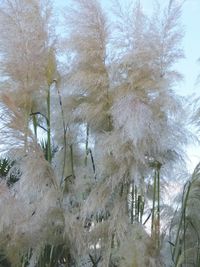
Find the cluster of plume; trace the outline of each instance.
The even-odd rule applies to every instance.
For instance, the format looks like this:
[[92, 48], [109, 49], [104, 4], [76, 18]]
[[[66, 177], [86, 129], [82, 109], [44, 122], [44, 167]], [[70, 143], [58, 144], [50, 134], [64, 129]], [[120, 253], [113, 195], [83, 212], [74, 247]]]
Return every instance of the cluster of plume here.
[[28, 266], [35, 266], [42, 250], [47, 243], [55, 245], [61, 242], [64, 230], [64, 218], [62, 209], [60, 205], [60, 192], [56, 183], [57, 183], [51, 167], [45, 159], [41, 151], [36, 148], [35, 150], [31, 150], [24, 158], [19, 161], [18, 166], [21, 173], [19, 181], [14, 184], [10, 189], [5, 182], [1, 182], [1, 204], [0, 208], [3, 215], [1, 219], [1, 247], [6, 256], [13, 266], [20, 266], [22, 256], [26, 255], [32, 248], [32, 255]]
[[[166, 226], [173, 212], [161, 197], [173, 175], [172, 170], [184, 168], [184, 150], [187, 143], [189, 134], [185, 126], [186, 118], [182, 100], [173, 90], [173, 86], [181, 79], [181, 75], [174, 70], [173, 66], [183, 55], [180, 45], [182, 33], [179, 23], [182, 4], [177, 0], [170, 0], [164, 10], [158, 4], [152, 15], [145, 15], [140, 1], [135, 1], [126, 8], [117, 0], [112, 1], [112, 15], [106, 14], [98, 0], [71, 0], [64, 12], [64, 22], [65, 36], [56, 39], [53, 23], [53, 9], [49, 1], [35, 0], [0, 0], [0, 73], [2, 78], [0, 83], [1, 133], [1, 152], [13, 162], [11, 169], [6, 175], [1, 177], [0, 190], [0, 211], [2, 215], [0, 221], [0, 251], [13, 266], [79, 266], [160, 267], [166, 265], [161, 259], [161, 254]], [[7, 183], [11, 173], [17, 169], [17, 180], [12, 184]]]

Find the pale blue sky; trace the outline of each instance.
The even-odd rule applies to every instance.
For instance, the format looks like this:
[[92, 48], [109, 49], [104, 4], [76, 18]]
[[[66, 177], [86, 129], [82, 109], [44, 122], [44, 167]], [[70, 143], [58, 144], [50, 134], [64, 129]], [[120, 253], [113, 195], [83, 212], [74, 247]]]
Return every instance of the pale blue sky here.
[[[200, 72], [200, 63], [197, 62], [197, 60], [200, 56], [200, 29], [199, 31], [200, 23], [200, 0], [186, 0], [183, 7], [183, 11], [181, 19], [182, 25], [184, 26], [185, 34], [184, 38], [182, 43], [185, 54], [185, 59], [181, 60], [177, 65], [177, 70], [181, 72], [184, 77], [184, 81], [180, 83], [176, 89], [179, 94], [184, 95], [195, 93], [200, 95], [200, 85], [195, 85], [197, 77]], [[151, 12], [153, 8], [155, 0], [140, 0], [146, 12]], [[57, 7], [57, 11], [63, 12], [64, 11], [63, 7], [68, 4], [68, 0], [54, 0], [54, 5]], [[110, 4], [112, 0], [99, 0], [102, 2], [104, 9], [109, 9]], [[163, 4], [168, 3], [168, 0], [160, 0], [159, 2]], [[124, 2], [128, 0], [120, 0]], [[182, 1], [178, 0], [176, 1]]]
[[200, 84], [195, 86], [195, 84], [197, 77], [200, 72], [200, 63], [197, 62], [197, 60], [200, 56], [200, 32], [199, 28], [200, 24], [200, 0], [187, 0], [184, 6], [183, 11], [182, 18], [182, 22], [185, 27], [185, 36], [183, 40], [183, 46], [185, 53], [186, 58], [179, 63], [178, 67], [185, 77], [185, 81], [181, 84], [180, 89], [180, 93], [185, 95], [186, 94], [195, 93], [200, 96]]

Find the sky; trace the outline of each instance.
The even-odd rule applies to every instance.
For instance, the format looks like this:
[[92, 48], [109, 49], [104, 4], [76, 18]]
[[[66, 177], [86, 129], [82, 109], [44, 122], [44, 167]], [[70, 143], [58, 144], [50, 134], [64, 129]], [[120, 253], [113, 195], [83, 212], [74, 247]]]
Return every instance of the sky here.
[[[200, 72], [200, 62], [197, 62], [198, 58], [200, 58], [200, 32], [199, 28], [200, 24], [200, 0], [186, 0], [183, 6], [183, 10], [181, 20], [184, 30], [185, 34], [183, 39], [182, 46], [185, 53], [185, 59], [181, 60], [177, 65], [177, 70], [184, 75], [184, 80], [179, 85], [176, 89], [177, 93], [186, 96], [195, 93], [200, 95], [200, 85], [195, 84], [197, 80], [197, 77]], [[143, 7], [145, 12], [150, 13], [153, 9], [155, 0], [141, 0]], [[68, 0], [53, 0], [54, 4], [57, 9], [58, 14], [63, 12], [63, 7], [67, 6]], [[104, 9], [108, 9], [105, 11], [109, 11], [111, 0], [100, 0]], [[168, 0], [158, 0], [159, 2], [168, 4]], [[128, 0], [118, 0], [122, 3]], [[176, 1], [182, 1], [178, 0]]]
[[[197, 77], [200, 73], [200, 62], [197, 61], [200, 56], [200, 32], [199, 28], [200, 24], [200, 0], [186, 0], [183, 9], [182, 18], [181, 18], [183, 26], [185, 31], [185, 35], [183, 39], [183, 47], [185, 54], [185, 59], [181, 60], [177, 65], [177, 69], [183, 74], [184, 78], [183, 82], [179, 85], [176, 89], [178, 93], [185, 96], [189, 95], [194, 94], [198, 97], [200, 97], [200, 82], [197, 84]], [[188, 165], [189, 170], [192, 171], [197, 164], [200, 160], [200, 146], [195, 145], [188, 146], [188, 156], [189, 160]]]
[[183, 41], [183, 47], [185, 54], [185, 59], [180, 62], [177, 66], [180, 71], [184, 76], [185, 78], [183, 82], [180, 86], [179, 93], [185, 95], [195, 93], [200, 96], [200, 84], [197, 85], [197, 77], [200, 72], [200, 62], [197, 62], [198, 58], [200, 58], [200, 33], [199, 29], [200, 23], [200, 0], [187, 0], [184, 6], [183, 10], [182, 19], [182, 23], [185, 29], [185, 35]]
[[[195, 96], [200, 97], [200, 81], [197, 85], [197, 78], [200, 73], [200, 62], [198, 62], [198, 58], [200, 58], [200, 29], [199, 31], [200, 23], [200, 0], [185, 0], [183, 7], [181, 19], [180, 21], [183, 26], [184, 32], [184, 37], [182, 43], [182, 47], [185, 54], [185, 58], [179, 61], [176, 65], [177, 71], [181, 73], [184, 77], [183, 81], [178, 84], [174, 89], [179, 95], [186, 96], [190, 96], [195, 94]], [[200, 145], [199, 148], [196, 144], [188, 146], [188, 157], [190, 160], [187, 164], [191, 172], [200, 160]], [[141, 0], [145, 13], [151, 13], [154, 6], [155, 0]], [[67, 4], [69, 0], [53, 0], [54, 4], [57, 9], [58, 14], [63, 12], [64, 8]], [[109, 8], [112, 0], [100, 0], [105, 11], [109, 12]], [[156, 0], [163, 4], [167, 4], [169, 0]], [[128, 0], [118, 0], [121, 2], [124, 2]], [[181, 1], [183, 0], [176, 0]]]

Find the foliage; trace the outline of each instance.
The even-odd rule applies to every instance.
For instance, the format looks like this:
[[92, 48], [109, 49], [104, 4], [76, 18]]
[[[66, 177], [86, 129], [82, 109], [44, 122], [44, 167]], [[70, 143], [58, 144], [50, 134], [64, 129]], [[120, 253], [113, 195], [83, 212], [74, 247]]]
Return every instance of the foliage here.
[[[141, 267], [172, 266], [188, 266], [183, 260], [195, 256], [199, 262], [199, 239], [192, 238], [186, 243], [187, 235], [198, 233], [197, 216], [191, 212], [198, 201], [193, 203], [193, 194], [198, 200], [198, 167], [186, 187], [182, 202], [183, 206], [172, 221], [171, 230], [177, 237], [169, 242], [166, 232], [167, 222], [171, 220], [175, 207], [164, 199], [166, 189], [174, 182], [173, 178], [184, 166], [185, 147], [189, 140], [190, 132], [186, 129], [187, 118], [182, 99], [173, 91], [173, 87], [182, 77], [174, 68], [174, 64], [184, 56], [179, 44], [183, 36], [179, 21], [182, 6], [181, 1], [171, 0], [163, 10], [159, 5], [151, 16], [144, 13], [140, 1], [136, 1], [125, 9], [118, 0], [112, 2], [112, 16], [107, 15], [97, 0], [72, 0], [65, 10], [63, 20], [65, 35], [57, 37], [55, 31], [53, 8], [48, 0], [0, 0], [0, 63], [1, 81], [0, 85], [1, 117], [1, 146], [5, 156], [0, 161], [0, 172], [2, 179], [0, 183], [0, 237], [1, 265], [43, 267], [64, 266]], [[165, 245], [173, 246], [172, 253], [165, 262], [162, 258]]]

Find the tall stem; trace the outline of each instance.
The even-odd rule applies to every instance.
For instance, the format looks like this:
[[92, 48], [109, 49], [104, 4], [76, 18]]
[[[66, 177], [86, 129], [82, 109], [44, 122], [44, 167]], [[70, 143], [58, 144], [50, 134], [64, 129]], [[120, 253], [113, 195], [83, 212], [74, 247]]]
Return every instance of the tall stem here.
[[57, 93], [58, 91], [59, 102], [61, 110], [62, 119], [63, 129], [63, 133], [64, 149], [63, 165], [62, 171], [62, 175], [60, 185], [63, 183], [65, 170], [66, 161], [67, 147], [66, 135], [67, 129], [65, 122], [64, 113], [62, 102], [62, 99], [61, 94], [59, 88], [56, 83]]
[[141, 193], [138, 200], [139, 204], [139, 214], [140, 214], [139, 218], [139, 222], [142, 223], [143, 214], [144, 210], [144, 186], [145, 188], [144, 183], [144, 176], [142, 176], [141, 181]]
[[182, 209], [180, 221], [178, 227], [178, 228], [174, 245], [174, 249], [172, 255], [172, 259], [174, 260], [175, 264], [175, 266], [177, 266], [180, 255], [180, 248], [179, 244], [181, 237], [181, 231], [183, 223], [184, 218], [185, 216], [187, 203], [191, 187], [191, 183], [190, 182], [187, 184], [187, 188], [185, 188], [186, 192], [186, 194], [184, 191], [184, 195], [182, 205]]
[[33, 122], [34, 132], [36, 140], [37, 140], [37, 119], [35, 113], [33, 116]]
[[153, 190], [153, 200], [152, 215], [151, 230], [151, 236], [154, 237], [155, 233], [154, 234], [155, 230], [155, 213], [156, 197], [156, 187], [157, 183], [156, 182], [157, 180], [156, 169], [154, 175]]
[[72, 177], [75, 178], [74, 167], [73, 151], [73, 146], [71, 143], [70, 148], [70, 154], [71, 168]]
[[50, 94], [50, 86], [48, 87], [47, 100], [47, 160], [51, 163], [52, 158], [51, 149], [51, 120], [50, 107], [51, 103]]
[[85, 148], [86, 152], [85, 157], [85, 166], [87, 166], [87, 159], [89, 151], [88, 149], [89, 137], [89, 124], [87, 124], [86, 129], [86, 139]]
[[25, 123], [25, 128], [24, 143], [24, 152], [26, 153], [27, 152], [28, 144], [28, 136], [29, 122], [29, 113], [27, 112], [25, 120], [26, 120]]
[[157, 236], [158, 250], [160, 247], [160, 168], [158, 168], [157, 171]]
[[134, 183], [132, 183], [131, 188], [131, 224], [133, 224], [134, 220], [134, 197], [135, 199], [134, 194]]
[[135, 221], [138, 222], [139, 220], [139, 216], [138, 201], [138, 192], [137, 187], [136, 185], [134, 189], [135, 191], [135, 205], [134, 210], [135, 208]]
[[157, 161], [155, 161], [155, 169], [154, 178], [154, 182], [153, 189], [154, 187], [153, 194], [153, 200], [152, 215], [151, 234], [155, 242], [157, 248], [159, 251], [160, 245], [160, 173], [161, 163]]

